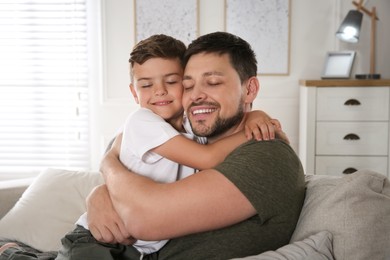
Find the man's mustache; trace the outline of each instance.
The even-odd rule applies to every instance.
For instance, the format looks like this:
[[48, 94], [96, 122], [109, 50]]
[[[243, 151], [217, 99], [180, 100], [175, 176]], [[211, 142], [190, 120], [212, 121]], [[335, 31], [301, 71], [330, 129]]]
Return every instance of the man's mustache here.
[[204, 101], [200, 102], [192, 102], [188, 108], [187, 110], [189, 110], [193, 107], [200, 106], [210, 106], [219, 107], [219, 104], [215, 102], [211, 102]]

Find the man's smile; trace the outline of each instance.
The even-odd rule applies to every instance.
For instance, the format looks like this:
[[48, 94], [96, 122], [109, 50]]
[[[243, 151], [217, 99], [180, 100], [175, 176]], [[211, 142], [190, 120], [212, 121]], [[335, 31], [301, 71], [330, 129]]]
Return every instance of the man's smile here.
[[209, 114], [214, 112], [215, 110], [216, 112], [216, 108], [202, 108], [200, 109], [196, 109], [192, 110], [192, 114], [194, 115], [203, 114]]

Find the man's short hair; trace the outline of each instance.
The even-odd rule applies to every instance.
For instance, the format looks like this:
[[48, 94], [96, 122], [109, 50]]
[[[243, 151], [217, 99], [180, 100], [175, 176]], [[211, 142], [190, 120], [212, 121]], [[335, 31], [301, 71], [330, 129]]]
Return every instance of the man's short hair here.
[[216, 53], [220, 55], [228, 54], [231, 64], [238, 74], [242, 83], [251, 77], [256, 76], [257, 74], [257, 62], [255, 54], [249, 43], [237, 36], [226, 32], [216, 32], [204, 35], [192, 41], [184, 55], [183, 62], [183, 67], [186, 66], [188, 61], [192, 55], [198, 54], [203, 52], [208, 53]]

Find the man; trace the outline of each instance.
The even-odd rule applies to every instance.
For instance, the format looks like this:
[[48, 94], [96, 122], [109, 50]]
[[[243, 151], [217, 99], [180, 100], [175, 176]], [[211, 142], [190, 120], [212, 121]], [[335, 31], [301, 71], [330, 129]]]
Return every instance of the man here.
[[[120, 136], [103, 161], [101, 167], [106, 183], [93, 191], [88, 200], [89, 227], [94, 237], [101, 242], [131, 244], [136, 239], [151, 240], [172, 239], [157, 253], [145, 256], [144, 259], [225, 259], [257, 254], [267, 250], [273, 250], [288, 243], [300, 213], [304, 197], [304, 177], [300, 161], [290, 146], [279, 140], [262, 142], [250, 141], [236, 149], [225, 161], [213, 169], [201, 171], [194, 175], [174, 183], [162, 184], [128, 171], [118, 160]], [[190, 44], [184, 59], [185, 70], [183, 81], [183, 105], [195, 134], [207, 137], [210, 143], [243, 129], [244, 113], [249, 110], [258, 93], [259, 87], [255, 55], [249, 44], [238, 37], [227, 33], [217, 32], [202, 36]], [[135, 259], [140, 256], [127, 247], [120, 250], [127, 251], [127, 259]]]
[[[181, 41], [167, 35], [159, 34], [140, 41], [133, 49], [129, 58], [131, 79], [130, 89], [136, 102], [140, 107], [129, 115], [123, 127], [119, 157], [122, 164], [132, 171], [156, 181], [164, 183], [172, 182], [186, 177], [195, 173], [195, 169], [206, 169], [214, 167], [224, 160], [227, 155], [244, 142], [248, 140], [243, 131], [235, 135], [231, 135], [209, 145], [204, 145], [206, 140], [202, 138], [196, 142], [187, 121], [183, 117], [182, 95], [183, 91], [182, 81], [183, 71], [182, 60], [186, 47]], [[102, 255], [106, 251], [112, 251], [112, 244], [90, 243], [79, 243], [73, 233], [89, 238], [91, 234], [88, 230], [87, 215], [83, 214], [77, 222], [76, 230], [67, 235], [74, 243], [66, 243], [66, 249], [61, 251], [60, 256], [68, 251], [76, 250], [82, 254], [82, 248], [86, 249], [85, 255], [90, 255], [92, 250], [95, 255]], [[150, 241], [137, 240], [133, 245], [143, 255], [150, 254], [160, 250], [168, 240]], [[246, 117], [254, 119], [245, 122], [245, 126], [259, 125], [258, 130], [263, 136], [273, 134], [261, 132], [263, 128], [268, 129], [268, 116], [260, 110], [255, 113]], [[65, 238], [63, 242], [69, 242]]]

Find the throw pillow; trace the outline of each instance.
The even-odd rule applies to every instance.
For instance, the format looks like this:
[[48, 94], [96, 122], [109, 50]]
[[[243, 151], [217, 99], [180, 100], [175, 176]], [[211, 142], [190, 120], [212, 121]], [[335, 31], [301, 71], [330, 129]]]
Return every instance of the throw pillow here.
[[15, 205], [0, 221], [0, 237], [22, 242], [41, 251], [57, 251], [61, 245], [61, 238], [68, 232], [75, 228], [75, 223], [81, 214], [86, 211], [85, 200], [92, 188], [104, 182], [99, 172], [82, 172], [52, 169], [47, 169], [41, 173], [27, 189], [19, 200]]
[[246, 257], [239, 259], [246, 260], [315, 260], [333, 260], [332, 249], [332, 234], [327, 231], [322, 231], [301, 241], [298, 241], [287, 245], [280, 248], [275, 251], [268, 251], [263, 253], [259, 255]]
[[308, 178], [306, 196], [303, 208], [298, 223], [291, 240], [292, 242], [301, 240], [310, 235], [322, 230], [326, 230], [332, 233], [333, 237], [333, 247], [335, 259], [344, 260], [388, 259], [390, 256], [390, 184], [388, 179], [383, 174], [362, 170], [341, 178], [315, 175]]

